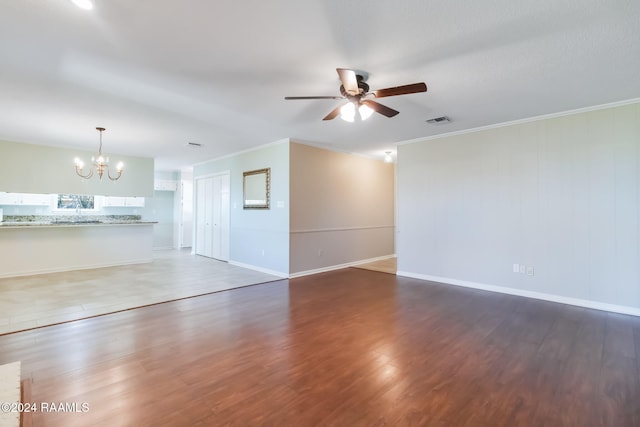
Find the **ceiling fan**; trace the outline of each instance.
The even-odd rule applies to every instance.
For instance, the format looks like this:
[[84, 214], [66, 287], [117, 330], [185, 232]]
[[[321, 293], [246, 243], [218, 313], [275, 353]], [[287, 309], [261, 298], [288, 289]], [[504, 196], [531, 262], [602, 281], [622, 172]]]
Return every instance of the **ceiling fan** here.
[[341, 96], [305, 96], [285, 97], [285, 100], [326, 99], [346, 99], [348, 102], [337, 107], [322, 119], [325, 120], [332, 120], [340, 114], [343, 119], [353, 123], [357, 111], [362, 120], [366, 120], [374, 111], [379, 113], [387, 117], [393, 117], [400, 112], [367, 98], [372, 97], [378, 98], [423, 92], [427, 92], [427, 85], [423, 82], [370, 91], [369, 86], [364, 80], [364, 76], [350, 69], [336, 68], [341, 82], [340, 90]]

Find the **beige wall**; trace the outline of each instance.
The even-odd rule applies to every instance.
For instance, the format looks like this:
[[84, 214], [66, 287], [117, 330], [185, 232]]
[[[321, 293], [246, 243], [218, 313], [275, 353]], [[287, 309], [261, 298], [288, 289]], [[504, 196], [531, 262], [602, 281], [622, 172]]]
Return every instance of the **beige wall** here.
[[394, 165], [345, 153], [340, 153], [292, 142], [290, 152], [290, 270], [292, 274], [330, 267], [394, 254]]

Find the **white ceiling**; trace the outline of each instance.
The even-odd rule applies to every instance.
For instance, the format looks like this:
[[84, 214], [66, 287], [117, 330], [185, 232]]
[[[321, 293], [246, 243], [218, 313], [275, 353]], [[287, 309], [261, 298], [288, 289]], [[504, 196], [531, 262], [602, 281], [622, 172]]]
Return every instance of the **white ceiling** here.
[[[492, 1], [374, 0], [181, 0], [95, 0], [92, 12], [79, 9], [68, 0], [0, 0], [0, 139], [97, 151], [97, 126], [105, 126], [104, 152], [155, 157], [157, 170], [171, 170], [289, 137], [335, 149], [378, 157], [401, 141], [535, 116], [640, 97], [640, 0], [496, 0]], [[335, 100], [284, 101], [283, 96], [340, 95], [336, 67], [364, 70], [371, 90], [424, 81], [429, 92], [381, 99], [382, 103], [401, 112], [394, 119], [375, 114], [367, 122], [321, 121], [341, 101]], [[445, 125], [428, 125], [424, 120], [446, 114], [453, 121]], [[205, 145], [198, 149], [186, 147], [188, 141]]]

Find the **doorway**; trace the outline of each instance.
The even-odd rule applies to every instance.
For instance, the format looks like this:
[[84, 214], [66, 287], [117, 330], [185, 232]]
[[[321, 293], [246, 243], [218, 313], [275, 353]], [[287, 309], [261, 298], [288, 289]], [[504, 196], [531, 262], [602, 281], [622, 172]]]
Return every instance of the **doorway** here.
[[199, 178], [195, 181], [196, 186], [195, 249], [196, 254], [224, 261], [229, 261], [229, 249], [230, 185], [230, 175], [228, 171], [227, 172]]

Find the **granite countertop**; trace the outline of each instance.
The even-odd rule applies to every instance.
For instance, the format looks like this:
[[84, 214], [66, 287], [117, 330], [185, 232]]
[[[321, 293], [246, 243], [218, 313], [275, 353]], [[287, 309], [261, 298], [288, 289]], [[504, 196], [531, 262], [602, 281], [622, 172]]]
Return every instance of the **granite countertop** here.
[[5, 228], [32, 228], [55, 227], [77, 227], [100, 226], [130, 225], [149, 225], [156, 224], [158, 221], [122, 221], [100, 222], [26, 222], [0, 222], [0, 229]]
[[131, 225], [155, 224], [158, 221], [148, 221], [142, 220], [140, 215], [86, 215], [82, 216], [66, 215], [55, 215], [51, 216], [39, 215], [25, 215], [21, 216], [15, 215], [13, 216], [5, 216], [4, 221], [0, 222], [0, 228], [29, 227], [85, 226]]

